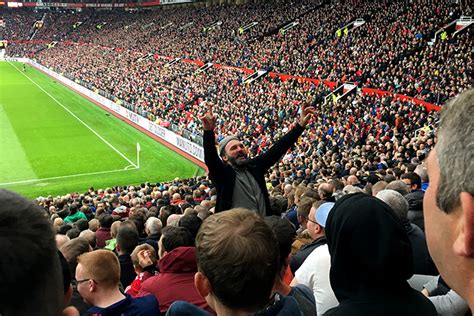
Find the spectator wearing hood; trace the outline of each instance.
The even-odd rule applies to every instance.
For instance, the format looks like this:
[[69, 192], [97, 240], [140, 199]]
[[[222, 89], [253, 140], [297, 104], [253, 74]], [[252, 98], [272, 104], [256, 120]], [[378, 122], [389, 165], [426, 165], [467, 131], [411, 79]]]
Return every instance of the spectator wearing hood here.
[[355, 316], [362, 315], [366, 316], [375, 315], [417, 315], [434, 316], [438, 314], [430, 301], [420, 293], [411, 288], [407, 281], [413, 274], [413, 261], [411, 245], [403, 226], [388, 205], [378, 199], [362, 193], [355, 193], [344, 197], [337, 201], [327, 219], [326, 236], [331, 257], [330, 280], [332, 287], [340, 305], [328, 311], [326, 315], [350, 315]]
[[197, 271], [196, 252], [192, 236], [185, 228], [181, 227], [167, 226], [162, 230], [162, 234], [158, 243], [159, 249], [158, 255], [160, 259], [158, 264], [160, 272], [158, 275], [146, 279], [142, 284], [138, 295], [143, 295], [149, 293], [154, 295], [160, 303], [160, 313], [166, 313], [172, 303], [179, 300], [191, 303], [210, 312], [213, 312], [203, 297], [201, 297], [194, 285], [194, 276]]

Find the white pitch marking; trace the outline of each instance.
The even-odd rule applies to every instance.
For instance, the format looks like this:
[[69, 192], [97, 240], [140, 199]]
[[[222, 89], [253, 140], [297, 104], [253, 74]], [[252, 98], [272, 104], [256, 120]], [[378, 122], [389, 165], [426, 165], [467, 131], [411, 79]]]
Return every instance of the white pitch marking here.
[[0, 186], [12, 185], [26, 183], [36, 182], [40, 182], [50, 180], [69, 178], [76, 177], [103, 174], [118, 172], [131, 171], [138, 169], [139, 168], [134, 167], [134, 169], [118, 169], [114, 170], [104, 171], [95, 172], [78, 174], [62, 176], [51, 177], [47, 178], [37, 179], [25, 180], [10, 182], [0, 183]]
[[100, 139], [128, 162], [136, 168], [138, 168], [139, 167], [112, 145], [94, 130], [83, 121], [67, 108], [53, 96], [45, 90], [28, 76], [23, 72], [16, 67], [15, 65], [10, 62], [8, 63], [14, 67], [14, 68], [28, 79], [34, 84], [42, 91], [52, 99], [65, 110], [74, 117], [92, 132]]

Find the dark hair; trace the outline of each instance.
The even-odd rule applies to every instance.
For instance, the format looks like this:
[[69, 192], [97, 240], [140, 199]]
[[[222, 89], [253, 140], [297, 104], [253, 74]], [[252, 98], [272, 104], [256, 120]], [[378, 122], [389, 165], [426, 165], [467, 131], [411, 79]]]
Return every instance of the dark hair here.
[[189, 247], [194, 246], [194, 240], [191, 234], [188, 230], [183, 227], [168, 226], [162, 229], [162, 236], [161, 240], [164, 251], [169, 252], [179, 247]]
[[411, 184], [412, 185], [416, 185], [417, 187], [417, 189], [421, 189], [421, 179], [419, 175], [413, 172], [408, 172], [410, 173], [405, 173], [401, 175], [401, 179], [409, 179]]
[[178, 223], [178, 226], [187, 229], [191, 235], [194, 241], [194, 239], [195, 239], [203, 221], [196, 215], [185, 215], [181, 217]]
[[117, 247], [118, 245], [122, 253], [131, 254], [136, 246], [138, 245], [139, 238], [137, 230], [134, 226], [128, 225], [124, 225], [126, 226], [121, 225], [119, 228], [116, 239], [117, 243]]
[[64, 294], [66, 294], [71, 284], [72, 277], [71, 276], [71, 272], [67, 261], [59, 250], [57, 251], [60, 262], [63, 281]]
[[78, 230], [82, 232], [83, 231], [88, 229], [89, 228], [89, 224], [87, 220], [85, 219], [81, 219], [75, 222], [75, 226]]
[[136, 213], [131, 216], [127, 219], [133, 221], [135, 225], [140, 236], [144, 234], [145, 224], [145, 216], [141, 213]]
[[69, 230], [72, 229], [72, 225], [67, 224], [60, 226], [58, 229], [57, 233], [62, 235], [66, 235]]
[[282, 277], [286, 271], [287, 266], [286, 262], [287, 258], [291, 251], [293, 241], [296, 235], [295, 227], [293, 225], [288, 219], [275, 216], [270, 216], [264, 218], [265, 223], [270, 227], [275, 235], [278, 244], [279, 252], [279, 267], [281, 275], [280, 276]]
[[78, 210], [78, 206], [77, 203], [72, 203], [69, 208], [69, 214], [71, 215], [75, 214]]
[[69, 229], [66, 233], [66, 236], [70, 238], [71, 239], [77, 238], [79, 236], [80, 232], [80, 230], [76, 228], [71, 228], [73, 229]]
[[208, 218], [203, 224], [196, 238], [196, 245], [198, 268], [207, 278], [211, 285], [212, 294], [226, 307], [252, 313], [260, 310], [268, 303], [278, 269], [278, 263], [279, 257], [276, 239], [272, 231], [258, 215], [251, 211], [241, 208], [237, 208], [216, 214]]
[[100, 227], [105, 228], [110, 228], [113, 222], [113, 217], [110, 215], [109, 214], [105, 214], [100, 217], [99, 220]]
[[[60, 263], [56, 246], [54, 230], [41, 208], [17, 194], [9, 191], [0, 189], [0, 252], [4, 255], [0, 261], [0, 295], [1, 299], [0, 312], [1, 316], [22, 315], [60, 315], [64, 301], [64, 297]], [[22, 289], [22, 296], [16, 290], [20, 285]], [[25, 297], [29, 299], [25, 305]]]

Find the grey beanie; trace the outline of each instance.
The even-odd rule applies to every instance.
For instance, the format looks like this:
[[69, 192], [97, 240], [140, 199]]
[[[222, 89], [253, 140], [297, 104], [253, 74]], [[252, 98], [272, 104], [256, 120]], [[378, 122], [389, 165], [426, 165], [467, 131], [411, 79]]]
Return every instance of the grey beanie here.
[[235, 140], [239, 140], [239, 138], [238, 137], [234, 135], [230, 135], [221, 140], [219, 144], [219, 155], [222, 156], [224, 152], [226, 146], [230, 141]]

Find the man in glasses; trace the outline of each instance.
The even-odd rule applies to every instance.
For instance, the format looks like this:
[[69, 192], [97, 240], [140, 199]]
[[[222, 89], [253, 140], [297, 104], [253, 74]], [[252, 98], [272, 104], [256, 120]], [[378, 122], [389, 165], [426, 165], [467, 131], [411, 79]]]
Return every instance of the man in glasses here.
[[314, 241], [318, 241], [314, 246], [314, 250], [310, 253], [295, 273], [295, 277], [290, 286], [295, 286], [298, 284], [302, 284], [312, 289], [316, 302], [316, 309], [317, 315], [322, 315], [329, 309], [338, 305], [338, 302], [332, 289], [329, 281], [330, 259], [329, 251], [325, 239], [325, 233], [326, 221], [334, 205], [334, 202], [327, 202], [320, 205], [316, 202], [311, 209], [308, 218], [307, 228]]
[[128, 295], [124, 295], [119, 289], [120, 275], [120, 267], [118, 259], [114, 253], [107, 250], [97, 250], [92, 252], [86, 253], [78, 257], [78, 264], [76, 270], [77, 289], [82, 297], [88, 304], [92, 305], [88, 312], [95, 315], [159, 315], [159, 306], [155, 297], [151, 295], [137, 298], [132, 298]]

